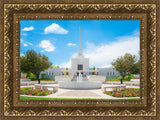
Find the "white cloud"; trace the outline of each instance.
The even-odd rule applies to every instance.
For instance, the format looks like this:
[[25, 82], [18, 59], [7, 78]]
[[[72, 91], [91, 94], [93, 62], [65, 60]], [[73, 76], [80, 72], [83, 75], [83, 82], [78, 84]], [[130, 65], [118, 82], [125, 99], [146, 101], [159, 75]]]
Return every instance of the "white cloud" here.
[[[138, 53], [140, 49], [140, 42], [139, 35], [135, 35], [135, 31], [132, 35], [128, 36], [122, 36], [117, 38], [116, 42], [112, 42], [107, 44], [96, 45], [92, 43], [88, 43], [87, 41], [87, 45], [83, 52], [85, 57], [89, 58], [90, 66], [91, 67], [95, 66], [98, 67], [110, 67], [112, 61], [120, 56], [124, 55], [125, 53], [129, 53], [134, 55], [138, 55]], [[64, 66], [69, 66], [70, 68], [70, 61], [69, 61], [61, 64], [61, 66], [66, 67]], [[78, 53], [74, 53], [72, 56], [72, 57], [74, 56]]]
[[25, 33], [21, 33], [21, 35], [26, 36], [28, 35]]
[[73, 43], [69, 43], [66, 45], [71, 46], [75, 46], [77, 45]]
[[58, 66], [61, 68], [67, 68], [65, 67], [70, 68], [71, 66], [71, 60], [70, 60], [67, 62], [62, 63]]
[[20, 56], [26, 56], [24, 54], [20, 54]]
[[20, 42], [23, 42], [25, 40], [21, 39], [20, 38]]
[[26, 41], [28, 44], [33, 46], [33, 44], [29, 42]]
[[25, 47], [29, 46], [25, 43], [23, 43], [24, 47]]
[[21, 38], [20, 42], [23, 43], [24, 47], [28, 47], [26, 46], [31, 45], [33, 46], [33, 44], [22, 39]]
[[45, 51], [50, 52], [55, 50], [55, 46], [51, 44], [49, 40], [45, 40], [41, 41], [41, 43], [39, 45], [39, 47], [43, 48]]
[[90, 60], [90, 66], [95, 66], [100, 67], [111, 66], [111, 63], [112, 61], [120, 56], [124, 55], [126, 53], [130, 53], [136, 55], [138, 54], [139, 50], [139, 37], [135, 36], [122, 36], [124, 37], [119, 37], [117, 42], [113, 42], [108, 44], [105, 44], [97, 46], [91, 43], [88, 43], [87, 47], [84, 51], [84, 56], [89, 58]]
[[69, 32], [57, 24], [55, 23], [53, 23], [49, 26], [48, 26], [44, 29], [44, 33], [47, 34], [51, 33], [58, 34], [66, 34]]
[[30, 31], [34, 30], [34, 27], [32, 26], [30, 27], [26, 27], [21, 30], [23, 31]]
[[133, 35], [138, 36], [140, 36], [140, 31], [141, 30], [137, 29], [133, 31]]

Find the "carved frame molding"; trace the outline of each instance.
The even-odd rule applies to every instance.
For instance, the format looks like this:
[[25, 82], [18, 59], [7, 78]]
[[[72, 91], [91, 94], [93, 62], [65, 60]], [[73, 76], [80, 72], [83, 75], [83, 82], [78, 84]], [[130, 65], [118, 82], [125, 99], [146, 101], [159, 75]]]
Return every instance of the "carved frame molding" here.
[[[4, 77], [3, 82], [3, 109], [4, 117], [15, 116], [42, 116], [40, 117], [49, 116], [114, 116], [156, 116], [157, 114], [156, 102], [157, 96], [156, 98], [157, 89], [156, 85], [157, 73], [157, 64], [156, 60], [157, 56], [156, 52], [157, 50], [157, 33], [156, 22], [157, 8], [157, 4], [4, 4], [3, 8], [4, 12], [4, 32], [2, 36], [4, 37], [4, 41], [1, 45], [3, 49], [2, 50], [4, 53], [4, 64], [0, 65], [3, 70], [3, 76], [0, 77]], [[85, 101], [80, 100], [76, 101], [71, 100], [69, 101], [62, 100], [52, 101], [25, 101], [19, 100], [19, 93], [20, 77], [19, 73], [20, 69], [19, 63], [20, 53], [20, 20], [28, 20], [26, 19], [35, 20], [45, 19], [68, 20], [140, 20], [141, 24], [140, 29], [141, 29], [140, 34], [141, 34], [140, 39], [141, 75], [141, 100], [125, 101], [99, 100]], [[37, 107], [41, 105], [43, 107]]]

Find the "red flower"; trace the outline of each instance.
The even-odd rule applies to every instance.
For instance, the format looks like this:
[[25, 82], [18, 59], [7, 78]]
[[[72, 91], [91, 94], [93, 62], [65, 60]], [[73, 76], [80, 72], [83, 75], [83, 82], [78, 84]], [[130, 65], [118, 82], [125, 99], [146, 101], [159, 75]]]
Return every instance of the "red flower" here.
[[134, 95], [134, 93], [131, 94]]
[[33, 94], [28, 94], [31, 95]]
[[44, 94], [46, 93], [42, 92], [43, 95], [46, 95]]
[[129, 95], [129, 93], [126, 94]]
[[36, 92], [35, 94], [37, 95], [39, 93]]

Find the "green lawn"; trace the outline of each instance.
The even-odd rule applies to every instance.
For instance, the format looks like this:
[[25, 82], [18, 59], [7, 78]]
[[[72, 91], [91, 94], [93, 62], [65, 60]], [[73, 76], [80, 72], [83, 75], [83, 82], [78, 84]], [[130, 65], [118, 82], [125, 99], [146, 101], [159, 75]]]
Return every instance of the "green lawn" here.
[[135, 98], [121, 99], [103, 99], [89, 98], [46, 98], [34, 97], [20, 96], [20, 100], [140, 100], [140, 98]]
[[[44, 79], [40, 80], [41, 81], [56, 81], [54, 79], [46, 80], [42, 80]], [[39, 81], [37, 80], [31, 80], [31, 82], [34, 81]]]
[[[120, 82], [122, 80], [114, 79], [107, 79], [104, 81], [113, 81]], [[132, 82], [128, 80], [127, 80], [123, 80], [123, 82]]]

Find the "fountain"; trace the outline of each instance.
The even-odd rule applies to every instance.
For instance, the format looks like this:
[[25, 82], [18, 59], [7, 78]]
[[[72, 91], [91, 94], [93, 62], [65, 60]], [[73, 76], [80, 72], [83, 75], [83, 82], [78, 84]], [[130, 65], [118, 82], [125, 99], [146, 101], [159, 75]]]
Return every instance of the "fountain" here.
[[83, 80], [83, 78], [81, 73], [80, 71], [77, 77], [77, 82], [82, 82]]
[[77, 81], [62, 81], [64, 80], [58, 81], [59, 87], [60, 88], [77, 89], [96, 89], [101, 88], [102, 82], [96, 81], [85, 81], [84, 82], [83, 77], [81, 73], [82, 72], [77, 72], [79, 73], [77, 77]]

